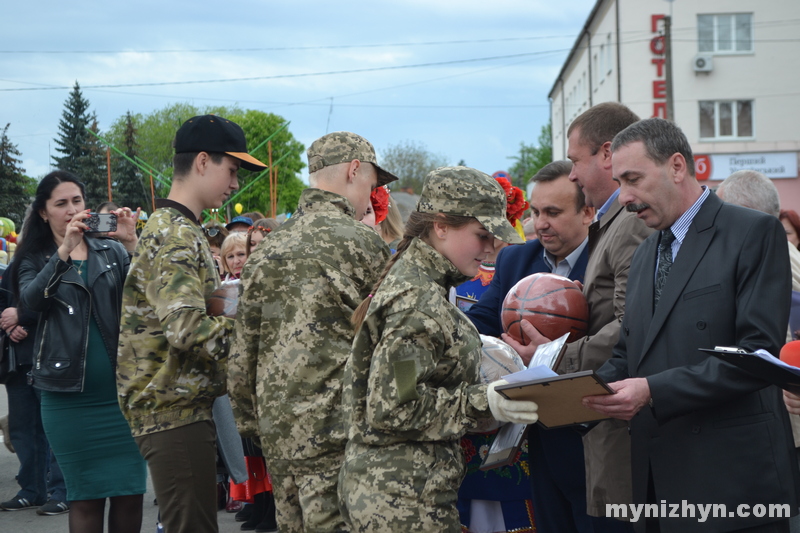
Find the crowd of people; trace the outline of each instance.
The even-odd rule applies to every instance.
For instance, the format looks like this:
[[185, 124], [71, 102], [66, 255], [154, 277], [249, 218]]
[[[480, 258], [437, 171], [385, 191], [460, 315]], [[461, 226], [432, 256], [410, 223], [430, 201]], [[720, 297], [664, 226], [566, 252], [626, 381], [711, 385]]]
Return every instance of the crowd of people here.
[[[212, 114], [191, 118], [176, 131], [172, 189], [137, 234], [138, 211], [109, 204], [94, 209], [116, 215], [117, 229], [100, 235], [91, 232], [80, 177], [58, 169], [41, 179], [15, 254], [2, 280], [0, 326], [14, 351], [14, 369], [4, 378], [9, 399], [8, 436], [20, 460], [19, 492], [0, 508], [68, 515], [71, 533], [141, 532], [143, 498], [148, 469], [160, 511], [160, 529], [168, 533], [218, 531], [217, 510], [235, 511], [242, 530], [294, 532], [533, 532], [714, 531], [789, 532], [800, 505], [800, 399], [700, 349], [726, 345], [776, 354], [797, 335], [791, 294], [800, 294], [800, 216], [782, 206], [772, 181], [754, 171], [736, 172], [713, 191], [696, 178], [692, 151], [678, 125], [658, 118], [642, 120], [622, 104], [602, 103], [577, 116], [568, 130], [568, 160], [549, 163], [531, 178], [530, 220], [520, 220], [520, 195], [510, 184], [465, 166], [437, 168], [426, 177], [415, 211], [404, 221], [386, 186], [397, 178], [379, 165], [374, 148], [365, 138], [350, 132], [327, 133], [308, 147], [309, 184], [292, 216], [282, 223], [255, 211], [224, 222], [201, 220], [204, 210], [217, 209], [238, 190], [238, 169], [262, 170], [265, 164], [249, 155], [241, 127]], [[588, 334], [569, 344], [557, 372], [595, 371], [616, 393], [583, 398], [583, 404], [607, 417], [599, 423], [551, 429], [539, 428], [536, 403], [508, 399], [495, 389], [506, 381], [481, 380], [481, 337], [501, 339], [527, 364], [547, 338], [526, 321], [521, 325], [528, 343], [505, 334], [500, 319], [504, 296], [521, 278], [543, 271], [579, 281], [589, 306]], [[487, 471], [477, 469], [502, 422], [529, 425], [521, 455], [510, 465]], [[704, 519], [658, 515], [659, 505], [784, 505], [786, 516], [731, 513]], [[236, 316], [214, 313], [208, 303], [225, 286], [239, 290]], [[656, 510], [640, 520], [610, 510], [640, 504]]]

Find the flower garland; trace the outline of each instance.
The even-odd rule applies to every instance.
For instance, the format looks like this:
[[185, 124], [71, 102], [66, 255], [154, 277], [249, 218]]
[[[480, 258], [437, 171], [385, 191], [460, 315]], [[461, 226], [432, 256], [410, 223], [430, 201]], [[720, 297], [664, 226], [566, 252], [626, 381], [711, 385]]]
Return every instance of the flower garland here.
[[389, 203], [390, 198], [388, 188], [387, 186], [380, 186], [382, 187], [377, 187], [372, 191], [370, 199], [375, 215], [375, 223], [377, 224], [383, 221], [386, 217], [388, 213]]
[[523, 214], [529, 207], [529, 203], [525, 200], [524, 193], [520, 188], [513, 186], [506, 178], [500, 177], [495, 178], [504, 190], [507, 198], [506, 217], [509, 222], [524, 239], [524, 234], [520, 220]]

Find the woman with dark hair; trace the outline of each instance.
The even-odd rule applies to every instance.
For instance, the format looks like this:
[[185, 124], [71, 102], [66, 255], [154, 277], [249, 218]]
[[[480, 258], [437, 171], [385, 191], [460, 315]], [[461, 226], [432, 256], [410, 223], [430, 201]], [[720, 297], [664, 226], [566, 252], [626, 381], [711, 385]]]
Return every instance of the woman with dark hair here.
[[781, 209], [780, 212], [779, 218], [783, 225], [787, 236], [787, 240], [800, 250], [800, 215], [792, 209], [787, 210]]
[[136, 218], [128, 208], [117, 209], [118, 230], [108, 235], [119, 240], [91, 238], [84, 234], [89, 228], [83, 221], [90, 215], [85, 206], [84, 185], [70, 172], [54, 171], [43, 178], [38, 187], [31, 211], [24, 224], [24, 237], [16, 253], [17, 272], [14, 289], [22, 308], [39, 313], [31, 374], [33, 385], [41, 391], [42, 422], [49, 441], [64, 474], [70, 506], [69, 528], [72, 533], [103, 533], [106, 497], [110, 499], [108, 523], [110, 533], [139, 532], [142, 518], [142, 498], [145, 491], [146, 467], [117, 402], [115, 371], [123, 284], [137, 239], [135, 231]]

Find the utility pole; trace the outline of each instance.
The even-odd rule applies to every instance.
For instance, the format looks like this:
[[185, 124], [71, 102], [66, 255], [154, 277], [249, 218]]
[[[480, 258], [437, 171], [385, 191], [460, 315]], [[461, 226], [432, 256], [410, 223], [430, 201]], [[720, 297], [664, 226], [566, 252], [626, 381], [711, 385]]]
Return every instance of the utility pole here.
[[671, 25], [671, 16], [664, 16], [664, 23], [665, 65], [666, 99], [667, 119], [674, 122], [674, 95], [673, 86], [672, 63]]

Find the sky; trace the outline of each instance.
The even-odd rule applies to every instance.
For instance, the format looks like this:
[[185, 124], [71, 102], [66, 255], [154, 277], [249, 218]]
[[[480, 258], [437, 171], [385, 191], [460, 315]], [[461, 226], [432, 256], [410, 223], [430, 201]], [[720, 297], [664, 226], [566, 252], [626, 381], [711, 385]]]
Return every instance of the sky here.
[[75, 81], [79, 82], [102, 131], [127, 112], [146, 114], [174, 103], [235, 106], [278, 114], [290, 122], [289, 129], [305, 146], [330, 131], [349, 130], [368, 138], [376, 148], [380, 165], [381, 150], [410, 140], [455, 164], [460, 161], [488, 173], [508, 169], [522, 142], [534, 145], [550, 114], [547, 94], [596, 0], [494, 0], [308, 1], [274, 2], [238, 0], [209, 4], [182, 0], [115, 2], [41, 0], [37, 2], [6, 2], [0, 22], [0, 128], [9, 123], [8, 137], [18, 146], [26, 173], [37, 178], [49, 172], [64, 103]]

